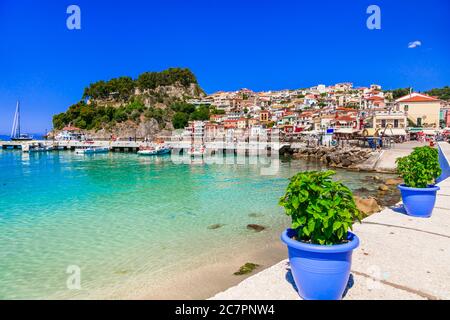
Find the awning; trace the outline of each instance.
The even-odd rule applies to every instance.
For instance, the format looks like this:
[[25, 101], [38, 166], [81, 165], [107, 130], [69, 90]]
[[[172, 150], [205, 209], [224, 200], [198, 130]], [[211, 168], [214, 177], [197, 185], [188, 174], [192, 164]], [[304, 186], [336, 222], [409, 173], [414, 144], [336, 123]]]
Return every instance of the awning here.
[[317, 131], [303, 131], [301, 132], [300, 133], [300, 134], [307, 135], [317, 135], [320, 133]]
[[385, 136], [402, 136], [407, 135], [406, 130], [402, 129], [394, 128], [391, 129], [386, 129], [386, 131], [380, 130], [380, 134], [381, 133], [385, 132], [384, 133]]
[[348, 134], [352, 134], [358, 132], [355, 129], [351, 128], [338, 128], [340, 129], [336, 129], [335, 132], [336, 133]]
[[437, 131], [435, 130], [429, 129], [427, 130], [423, 130], [423, 133], [426, 135], [436, 135], [437, 133]]

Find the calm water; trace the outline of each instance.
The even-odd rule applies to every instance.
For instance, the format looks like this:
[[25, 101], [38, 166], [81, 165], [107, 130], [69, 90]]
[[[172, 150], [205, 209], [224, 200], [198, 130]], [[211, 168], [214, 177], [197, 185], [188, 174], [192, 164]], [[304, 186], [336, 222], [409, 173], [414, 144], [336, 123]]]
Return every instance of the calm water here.
[[[38, 133], [36, 134], [30, 134], [32, 135], [34, 139], [39, 140], [43, 140], [44, 134]], [[5, 141], [9, 141], [10, 140], [10, 136], [8, 135], [0, 135], [0, 142], [1, 140]]]
[[[237, 249], [243, 243], [258, 245], [262, 234], [271, 235], [273, 240], [289, 223], [277, 203], [288, 182], [287, 178], [301, 170], [320, 167], [302, 162], [282, 161], [278, 172], [273, 176], [261, 175], [262, 164], [233, 164], [235, 157], [227, 164], [185, 164], [173, 163], [170, 156], [159, 158], [146, 158], [131, 154], [110, 154], [87, 157], [67, 152], [28, 155], [15, 151], [0, 151], [0, 299], [93, 297], [102, 298], [109, 289], [130, 286], [132, 278], [152, 281], [208, 262], [214, 252]], [[82, 291], [69, 291], [66, 286], [67, 266], [78, 265], [82, 271]], [[367, 173], [352, 173], [340, 171], [337, 176], [354, 189], [368, 183], [363, 180]], [[250, 222], [270, 226], [268, 230], [258, 234], [245, 229]], [[225, 226], [213, 231], [207, 227], [219, 223]]]

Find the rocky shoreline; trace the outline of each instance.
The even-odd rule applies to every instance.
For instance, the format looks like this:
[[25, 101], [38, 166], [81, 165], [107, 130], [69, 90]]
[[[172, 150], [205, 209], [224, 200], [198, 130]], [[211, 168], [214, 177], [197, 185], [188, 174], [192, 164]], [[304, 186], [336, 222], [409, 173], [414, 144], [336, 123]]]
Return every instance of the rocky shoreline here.
[[[340, 168], [353, 171], [374, 171], [372, 170], [365, 170], [364, 165], [370, 159], [379, 157], [379, 152], [368, 149], [364, 149], [356, 147], [346, 148], [319, 146], [316, 147], [300, 149], [292, 155], [293, 159], [300, 159], [310, 161], [319, 162], [331, 168]], [[396, 205], [401, 199], [400, 192], [396, 186], [402, 183], [402, 179], [398, 178], [389, 178], [384, 180], [378, 176], [367, 176], [365, 178], [370, 185], [377, 185], [377, 188], [370, 189], [363, 187], [353, 190], [356, 204], [363, 214], [366, 216], [382, 211], [384, 207], [390, 207]]]
[[303, 159], [313, 161], [318, 161], [332, 168], [343, 168], [356, 171], [362, 170], [359, 166], [370, 158], [378, 155], [378, 152], [368, 149], [364, 149], [356, 147], [351, 148], [347, 147], [344, 148], [319, 146], [317, 147], [300, 149], [291, 156], [295, 159]]
[[354, 190], [353, 191], [356, 204], [363, 214], [366, 216], [382, 211], [382, 208], [394, 206], [401, 201], [401, 195], [397, 186], [404, 181], [400, 178], [390, 178], [383, 180], [377, 176], [367, 176], [366, 179], [368, 183], [378, 185], [378, 188], [370, 190], [364, 187]]

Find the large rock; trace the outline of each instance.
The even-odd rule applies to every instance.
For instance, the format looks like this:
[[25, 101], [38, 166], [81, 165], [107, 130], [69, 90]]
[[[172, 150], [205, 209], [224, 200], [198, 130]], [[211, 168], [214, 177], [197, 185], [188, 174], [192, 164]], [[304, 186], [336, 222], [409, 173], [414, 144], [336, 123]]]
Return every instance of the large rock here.
[[388, 179], [383, 183], [388, 186], [393, 185], [398, 185], [403, 183], [403, 179], [399, 178], [392, 178]]
[[356, 196], [354, 196], [355, 201], [356, 205], [361, 212], [365, 215], [370, 215], [377, 212], [380, 212], [382, 209], [374, 198], [363, 198]]
[[257, 231], [255, 232], [260, 232], [266, 229], [266, 227], [260, 225], [254, 224], [249, 224], [248, 226], [247, 224], [247, 229]]

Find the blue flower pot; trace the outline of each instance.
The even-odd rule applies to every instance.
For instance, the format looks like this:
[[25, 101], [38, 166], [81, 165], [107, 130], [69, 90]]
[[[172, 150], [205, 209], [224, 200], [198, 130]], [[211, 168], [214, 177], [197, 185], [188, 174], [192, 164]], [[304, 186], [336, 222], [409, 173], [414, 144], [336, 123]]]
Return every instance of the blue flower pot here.
[[418, 217], [427, 218], [431, 216], [435, 205], [437, 192], [437, 191], [441, 189], [437, 186], [430, 186], [426, 188], [414, 188], [408, 187], [403, 184], [398, 186], [401, 192], [402, 200], [405, 209], [407, 214], [411, 216]]
[[291, 270], [299, 294], [303, 299], [310, 300], [340, 300], [342, 297], [348, 283], [351, 269], [352, 252], [359, 246], [359, 238], [354, 234], [348, 231], [348, 243], [329, 246], [303, 243], [292, 239], [295, 235], [295, 231], [291, 229], [287, 229], [282, 235], [281, 239], [287, 245]]

